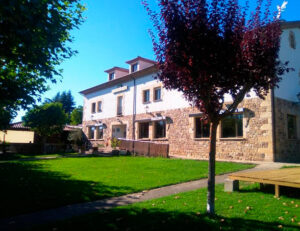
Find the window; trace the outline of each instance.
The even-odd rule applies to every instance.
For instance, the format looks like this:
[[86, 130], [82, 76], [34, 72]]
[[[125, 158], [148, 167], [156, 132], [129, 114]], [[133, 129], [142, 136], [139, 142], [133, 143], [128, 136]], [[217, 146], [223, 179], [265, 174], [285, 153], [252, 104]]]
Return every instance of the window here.
[[96, 111], [96, 103], [92, 103], [91, 110], [92, 113], [95, 113]]
[[201, 120], [201, 118], [195, 118], [195, 138], [208, 138], [210, 135], [210, 123], [206, 120]]
[[123, 106], [122, 108], [123, 102], [123, 96], [118, 96], [117, 99], [117, 115], [120, 116], [123, 114]]
[[109, 74], [109, 80], [113, 80], [115, 77], [115, 73], [113, 72]]
[[154, 101], [158, 101], [161, 100], [161, 87], [157, 87], [159, 88], [154, 88]]
[[296, 116], [292, 115], [287, 115], [287, 124], [288, 132], [287, 130], [288, 135], [288, 139], [297, 139], [297, 131]]
[[137, 71], [138, 69], [138, 64], [136, 63], [134, 64], [132, 64], [131, 67], [131, 71], [132, 73]]
[[154, 130], [155, 128], [154, 138], [165, 138], [166, 136], [166, 122], [162, 120], [163, 121], [158, 121], [154, 123]]
[[230, 116], [229, 116], [222, 120], [221, 125], [222, 126], [221, 130], [221, 134], [222, 138], [239, 137], [243, 137], [243, 114], [234, 114]]
[[290, 46], [292, 49], [296, 49], [296, 44], [295, 33], [292, 31], [290, 31], [289, 34], [289, 42]]
[[150, 101], [150, 90], [144, 90], [143, 93], [143, 103], [149, 103]]
[[98, 112], [102, 112], [102, 101], [98, 101]]
[[95, 137], [95, 128], [96, 127], [93, 126], [89, 127], [89, 133], [88, 131], [89, 139], [94, 139]]
[[143, 123], [139, 123], [139, 139], [148, 138], [149, 138], [149, 123], [147, 122]]
[[103, 139], [103, 127], [99, 127], [101, 126], [97, 127], [97, 139]]

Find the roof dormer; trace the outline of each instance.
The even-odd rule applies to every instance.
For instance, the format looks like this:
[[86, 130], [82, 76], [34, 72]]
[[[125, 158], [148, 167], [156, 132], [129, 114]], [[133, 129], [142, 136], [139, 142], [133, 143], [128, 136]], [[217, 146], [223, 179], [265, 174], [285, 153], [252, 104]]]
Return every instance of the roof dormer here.
[[104, 72], [108, 73], [108, 81], [109, 81], [120, 78], [128, 74], [129, 72], [129, 70], [124, 68], [118, 67], [114, 67], [112, 68], [107, 70]]
[[131, 73], [142, 70], [148, 67], [155, 65], [156, 63], [155, 61], [138, 56], [137, 58], [128, 61], [125, 63], [129, 64], [129, 68], [130, 72]]

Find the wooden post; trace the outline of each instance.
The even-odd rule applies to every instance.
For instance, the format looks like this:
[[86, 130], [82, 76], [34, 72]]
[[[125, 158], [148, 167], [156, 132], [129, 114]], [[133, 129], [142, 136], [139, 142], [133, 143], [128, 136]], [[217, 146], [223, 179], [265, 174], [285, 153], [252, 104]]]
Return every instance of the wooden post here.
[[279, 198], [280, 196], [280, 189], [279, 185], [275, 185], [275, 197]]

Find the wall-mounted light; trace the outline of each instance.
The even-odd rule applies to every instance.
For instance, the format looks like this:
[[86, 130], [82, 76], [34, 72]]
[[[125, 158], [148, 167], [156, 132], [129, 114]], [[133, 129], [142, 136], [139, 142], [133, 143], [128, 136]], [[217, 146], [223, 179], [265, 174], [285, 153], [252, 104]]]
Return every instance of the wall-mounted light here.
[[150, 113], [149, 112], [149, 106], [147, 104], [145, 107], [146, 114]]

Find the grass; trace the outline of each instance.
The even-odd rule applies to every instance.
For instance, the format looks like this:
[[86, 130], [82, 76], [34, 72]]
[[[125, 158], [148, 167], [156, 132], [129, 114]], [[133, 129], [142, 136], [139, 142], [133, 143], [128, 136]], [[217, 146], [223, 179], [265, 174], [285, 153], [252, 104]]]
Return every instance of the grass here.
[[300, 166], [288, 165], [284, 165], [286, 166], [282, 166], [281, 169], [290, 168], [300, 168]]
[[254, 184], [244, 185], [240, 192], [226, 193], [223, 190], [223, 185], [216, 186], [216, 217], [210, 217], [205, 213], [206, 201], [206, 189], [183, 193], [141, 203], [116, 208], [75, 218], [45, 226], [39, 227], [35, 230], [136, 230], [142, 230], [146, 231], [155, 230], [246, 230], [300, 230], [300, 203], [299, 190], [293, 189], [297, 197], [291, 197], [286, 194], [279, 199], [273, 197], [274, 189], [263, 192], [259, 191], [259, 184]]
[[[114, 158], [89, 157], [73, 158], [61, 158], [49, 160], [23, 161], [8, 161], [0, 163], [0, 217], [4, 217], [57, 207], [74, 203], [91, 201], [104, 198], [116, 196], [172, 184], [203, 178], [207, 177], [208, 162], [206, 161], [134, 157], [112, 157]], [[253, 167], [252, 165], [223, 162], [216, 163], [216, 173], [219, 174], [236, 171]]]

